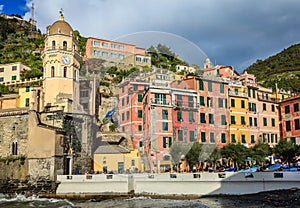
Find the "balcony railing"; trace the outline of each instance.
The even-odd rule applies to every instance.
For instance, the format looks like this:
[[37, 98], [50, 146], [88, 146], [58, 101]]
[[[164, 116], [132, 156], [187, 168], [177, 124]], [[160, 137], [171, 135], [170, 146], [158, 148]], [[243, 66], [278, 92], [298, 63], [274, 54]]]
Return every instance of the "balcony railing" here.
[[172, 106], [172, 101], [170, 100], [165, 99], [155, 98], [156, 99], [151, 99], [150, 103], [153, 105], [165, 105]]
[[7, 82], [0, 82], [0, 84], [8, 86], [16, 86], [24, 84], [27, 84], [35, 82], [41, 81], [44, 79], [41, 77], [39, 78], [33, 78], [21, 80], [14, 80]]
[[243, 97], [247, 97], [248, 96], [247, 93], [240, 92], [230, 91], [228, 92], [230, 96], [236, 96]]
[[169, 81], [161, 80], [153, 80], [150, 82], [150, 86], [160, 87], [164, 87], [169, 88], [170, 86], [170, 82]]
[[199, 107], [199, 104], [193, 101], [186, 101], [178, 100], [174, 102], [174, 106], [180, 108], [195, 108]]
[[263, 95], [258, 95], [258, 100], [267, 101], [275, 102], [279, 102], [280, 100], [281, 99], [277, 99], [272, 97], [262, 96]]

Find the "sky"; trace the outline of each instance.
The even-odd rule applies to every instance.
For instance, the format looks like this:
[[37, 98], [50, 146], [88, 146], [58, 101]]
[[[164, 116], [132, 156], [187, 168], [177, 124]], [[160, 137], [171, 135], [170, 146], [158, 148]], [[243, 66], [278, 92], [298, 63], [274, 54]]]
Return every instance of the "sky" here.
[[0, 13], [13, 14], [19, 14], [28, 20], [31, 15], [30, 8], [33, 1], [35, 5], [34, 17], [40, 30], [44, 33], [46, 28], [59, 18], [59, 12], [62, 7], [65, 19], [74, 29], [79, 31], [83, 37], [91, 37], [128, 42], [147, 49], [150, 45], [165, 44], [169, 46], [173, 52], [177, 53], [190, 64], [195, 63], [202, 67], [204, 58], [209, 57], [213, 64], [233, 66], [238, 72], [242, 71], [258, 59], [262, 60], [277, 53], [290, 46], [299, 43], [300, 27], [300, 17], [299, 12], [300, 0], [176, 0], [151, 0], [147, 1], [137, 0], [63, 0], [0, 0]]

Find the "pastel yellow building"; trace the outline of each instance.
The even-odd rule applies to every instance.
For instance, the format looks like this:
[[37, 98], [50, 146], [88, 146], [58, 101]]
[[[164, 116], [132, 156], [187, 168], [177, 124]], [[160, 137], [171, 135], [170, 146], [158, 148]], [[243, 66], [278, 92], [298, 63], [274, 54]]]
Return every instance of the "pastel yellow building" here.
[[239, 143], [243, 144], [247, 146], [251, 143], [249, 136], [249, 125], [248, 123], [249, 119], [248, 110], [248, 106], [247, 87], [241, 84], [243, 83], [240, 82], [231, 82], [229, 85], [229, 98], [230, 120], [230, 143]]
[[18, 108], [29, 107], [30, 105], [31, 100], [32, 102], [32, 95], [33, 97], [32, 93], [31, 88], [30, 86], [25, 86], [27, 87], [20, 87], [19, 90], [19, 97], [17, 99], [17, 106]]
[[127, 139], [124, 137], [112, 139], [115, 136], [109, 135], [109, 142], [105, 142], [97, 148], [94, 154], [94, 172], [105, 172], [124, 173], [125, 171], [136, 172], [143, 170], [139, 153], [138, 149], [133, 149], [130, 139]]

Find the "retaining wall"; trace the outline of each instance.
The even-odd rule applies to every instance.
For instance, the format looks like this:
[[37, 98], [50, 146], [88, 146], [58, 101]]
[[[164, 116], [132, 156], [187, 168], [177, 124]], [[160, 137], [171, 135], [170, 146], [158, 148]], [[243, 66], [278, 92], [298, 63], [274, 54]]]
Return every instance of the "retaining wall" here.
[[127, 193], [144, 194], [167, 195], [197, 195], [201, 196], [206, 195], [210, 195], [229, 194], [234, 195], [251, 194], [266, 191], [278, 190], [283, 189], [300, 188], [300, 174], [296, 172], [259, 172], [255, 173], [208, 173], [186, 174], [146, 174], [118, 175], [76, 175], [70, 176], [62, 175], [58, 176], [58, 180], [61, 182], [57, 190], [57, 194], [102, 194], [107, 193], [120, 194]]

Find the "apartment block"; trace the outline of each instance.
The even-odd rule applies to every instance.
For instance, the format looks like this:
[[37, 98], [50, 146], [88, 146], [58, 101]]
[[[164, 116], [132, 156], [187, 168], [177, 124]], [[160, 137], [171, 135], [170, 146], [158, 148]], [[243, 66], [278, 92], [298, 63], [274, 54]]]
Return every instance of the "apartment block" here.
[[128, 79], [119, 84], [119, 111], [120, 131], [129, 134], [133, 142], [133, 147], [138, 148], [140, 141], [142, 141], [144, 127], [143, 126], [143, 104], [142, 102], [144, 94], [144, 90], [148, 88], [149, 85], [150, 84], [142, 80]]
[[151, 67], [151, 57], [147, 55], [145, 49], [137, 47], [136, 45], [108, 40], [101, 39], [89, 37], [87, 41], [86, 48], [86, 58], [91, 59], [100, 59], [104, 60], [104, 66], [117, 66], [121, 67], [128, 68], [135, 66], [140, 66], [144, 67], [146, 66]]
[[230, 120], [230, 143], [239, 143], [243, 144], [247, 146], [251, 143], [249, 136], [249, 125], [248, 120], [249, 122], [248, 106], [247, 87], [242, 84], [242, 82], [238, 81], [231, 81], [229, 84], [229, 98]]
[[20, 82], [24, 77], [27, 70], [28, 71], [32, 69], [30, 67], [25, 65], [20, 62], [15, 62], [17, 63], [1, 64], [0, 65], [0, 84], [7, 85]]
[[263, 143], [266, 143], [273, 147], [274, 146], [279, 142], [280, 133], [279, 124], [279, 103], [277, 99], [276, 100], [276, 96], [272, 91], [272, 89], [269, 89], [259, 86], [257, 92], [257, 97], [258, 101], [257, 106], [258, 119], [259, 131], [259, 140], [260, 138]]

